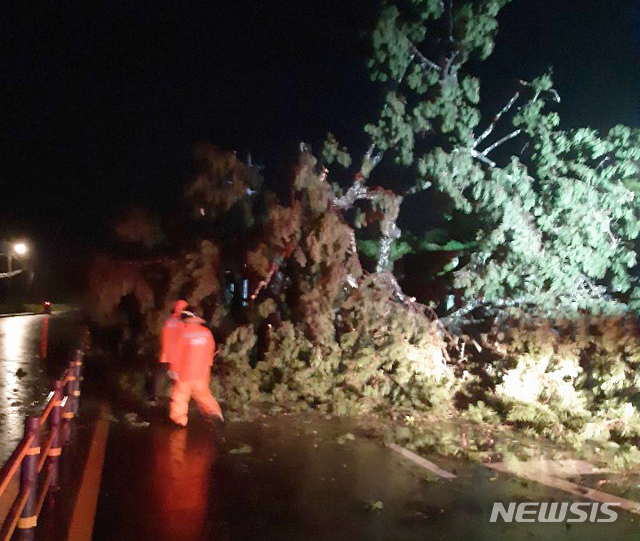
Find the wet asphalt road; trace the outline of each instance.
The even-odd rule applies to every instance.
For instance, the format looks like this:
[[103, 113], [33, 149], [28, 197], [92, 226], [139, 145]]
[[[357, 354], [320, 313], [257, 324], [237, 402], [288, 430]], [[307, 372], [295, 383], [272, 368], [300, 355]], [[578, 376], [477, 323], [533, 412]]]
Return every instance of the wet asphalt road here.
[[65, 363], [79, 336], [79, 317], [75, 314], [53, 315], [6, 316], [0, 319], [0, 464], [4, 463], [23, 435], [24, 421], [26, 416], [36, 411], [46, 398], [49, 391], [50, 381], [59, 376]]
[[[94, 533], [94, 541], [244, 541], [326, 541], [524, 540], [640, 540], [639, 517], [621, 511], [616, 523], [602, 524], [594, 523], [498, 524], [488, 522], [494, 502], [552, 501], [571, 502], [575, 500], [567, 494], [490, 471], [481, 466], [440, 459], [440, 464], [459, 476], [450, 482], [436, 477], [357, 432], [348, 422], [315, 418], [268, 417], [253, 423], [232, 423], [218, 429], [195, 417], [186, 431], [172, 427], [156, 412], [147, 416], [151, 426], [130, 427], [122, 420], [112, 423]], [[335, 438], [351, 430], [357, 438], [342, 445]]]

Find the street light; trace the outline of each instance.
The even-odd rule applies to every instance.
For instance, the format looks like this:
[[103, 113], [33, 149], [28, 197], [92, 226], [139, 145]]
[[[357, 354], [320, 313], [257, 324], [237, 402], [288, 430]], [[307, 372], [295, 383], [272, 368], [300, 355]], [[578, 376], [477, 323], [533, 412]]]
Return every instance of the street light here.
[[[0, 250], [2, 250], [2, 255], [6, 256], [7, 260], [7, 273], [3, 274], [2, 278], [9, 278], [24, 271], [24, 263], [21, 259], [21, 257], [25, 256], [29, 253], [29, 248], [26, 242], [23, 241], [9, 242], [4, 241], [0, 243]], [[23, 263], [23, 268], [17, 271], [13, 271], [13, 259], [14, 257]]]

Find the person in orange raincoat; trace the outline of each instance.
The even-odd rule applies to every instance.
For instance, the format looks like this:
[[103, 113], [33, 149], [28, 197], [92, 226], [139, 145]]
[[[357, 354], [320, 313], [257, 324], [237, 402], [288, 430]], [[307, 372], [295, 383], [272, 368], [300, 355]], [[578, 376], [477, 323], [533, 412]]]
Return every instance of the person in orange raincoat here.
[[211, 417], [217, 417], [224, 420], [220, 406], [212, 395], [209, 387], [211, 367], [213, 363], [215, 348], [215, 342], [211, 331], [203, 325], [205, 321], [192, 312], [184, 311], [182, 315], [184, 324], [177, 343], [176, 355], [170, 363], [170, 376], [174, 381], [171, 395], [170, 410], [170, 419], [175, 423], [183, 427], [187, 425], [189, 401], [193, 398], [201, 411]]
[[159, 363], [156, 370], [154, 384], [154, 402], [161, 395], [165, 382], [167, 370], [174, 358], [180, 333], [183, 326], [181, 315], [182, 311], [186, 309], [189, 304], [184, 300], [178, 300], [174, 305], [172, 313], [166, 321], [163, 326], [161, 334], [160, 354]]

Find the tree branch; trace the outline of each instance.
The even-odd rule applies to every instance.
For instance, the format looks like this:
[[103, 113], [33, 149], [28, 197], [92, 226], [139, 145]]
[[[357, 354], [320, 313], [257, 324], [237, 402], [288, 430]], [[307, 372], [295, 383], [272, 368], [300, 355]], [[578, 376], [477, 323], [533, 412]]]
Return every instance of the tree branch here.
[[442, 77], [445, 79], [449, 77], [453, 77], [457, 80], [457, 73], [458, 67], [453, 64], [455, 60], [459, 54], [459, 51], [455, 51], [447, 58], [444, 72]]
[[357, 200], [366, 198], [367, 194], [367, 190], [362, 179], [356, 179], [346, 193], [341, 197], [333, 200], [333, 206], [342, 210], [348, 210]]
[[431, 181], [427, 181], [422, 184], [423, 185], [417, 186], [415, 186], [415, 185], [405, 192], [407, 196], [408, 195], [413, 195], [425, 190], [429, 189], [432, 185]]
[[351, 207], [358, 199], [369, 199], [369, 191], [365, 184], [372, 171], [382, 159], [382, 154], [374, 154], [375, 150], [375, 143], [372, 143], [363, 157], [361, 168], [355, 176], [354, 181], [348, 190], [342, 197], [333, 199], [333, 205], [341, 210], [345, 210]]
[[430, 60], [423, 55], [409, 38], [405, 36], [410, 45], [410, 48], [413, 54], [417, 56], [420, 60], [420, 64], [423, 68], [426, 67], [433, 69], [437, 71], [441, 71], [441, 67], [436, 63]]
[[518, 90], [510, 100], [494, 118], [492, 122], [486, 130], [480, 135], [476, 141], [473, 148], [475, 148], [491, 134], [495, 128], [497, 124], [503, 115], [511, 109], [521, 94]]
[[9, 272], [6, 272], [0, 273], [0, 279], [10, 278], [18, 275], [25, 271], [23, 270], [25, 269], [20, 269]]
[[519, 135], [522, 131], [521, 129], [517, 129], [509, 134], [503, 137], [480, 153], [485, 156], [494, 150], [499, 146], [512, 139]]
[[403, 80], [409, 68], [415, 57], [416, 53], [415, 50], [411, 55], [409, 59], [406, 67], [400, 78], [398, 80], [398, 84], [402, 83]]
[[471, 150], [470, 148], [470, 153], [473, 158], [477, 159], [492, 168], [496, 168], [496, 163], [491, 160], [484, 155], [484, 153], [479, 152], [473, 148]]

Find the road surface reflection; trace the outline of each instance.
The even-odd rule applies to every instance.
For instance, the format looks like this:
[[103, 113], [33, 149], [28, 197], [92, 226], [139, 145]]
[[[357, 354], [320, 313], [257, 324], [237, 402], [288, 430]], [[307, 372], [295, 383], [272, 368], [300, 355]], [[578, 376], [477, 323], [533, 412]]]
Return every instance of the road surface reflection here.
[[25, 417], [38, 409], [46, 397], [49, 389], [49, 381], [58, 375], [73, 346], [79, 324], [76, 315], [32, 315], [0, 318], [0, 465], [4, 462], [22, 436]]

